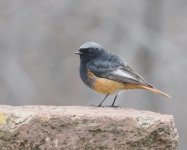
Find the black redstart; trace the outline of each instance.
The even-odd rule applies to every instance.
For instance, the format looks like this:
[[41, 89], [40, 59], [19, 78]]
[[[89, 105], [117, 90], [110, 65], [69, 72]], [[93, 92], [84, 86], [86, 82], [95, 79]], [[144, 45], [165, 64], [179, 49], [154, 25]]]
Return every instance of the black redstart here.
[[155, 88], [144, 80], [141, 76], [136, 73], [120, 56], [114, 54], [107, 51], [100, 45], [94, 42], [86, 42], [80, 47], [78, 52], [74, 53], [80, 55], [80, 76], [82, 80], [87, 86], [96, 91], [100, 93], [106, 94], [105, 98], [104, 98], [98, 106], [98, 107], [102, 106], [103, 101], [104, 102], [108, 95], [113, 94], [115, 94], [115, 97], [111, 106], [111, 107], [115, 107], [114, 103], [117, 97], [118, 92], [124, 89], [143, 89], [148, 90], [161, 95], [171, 98], [171, 96]]

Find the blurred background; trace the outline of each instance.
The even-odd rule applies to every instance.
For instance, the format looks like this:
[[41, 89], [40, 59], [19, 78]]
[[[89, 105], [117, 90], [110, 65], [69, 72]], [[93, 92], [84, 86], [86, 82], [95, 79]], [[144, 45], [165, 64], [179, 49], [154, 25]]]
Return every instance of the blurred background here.
[[[174, 99], [169, 100], [161, 96], [142, 90], [125, 91], [120, 94], [117, 100], [116, 104], [124, 107], [128, 107], [143, 110], [147, 110], [174, 115], [176, 123], [180, 136], [180, 149], [186, 149], [187, 143], [187, 108], [186, 89], [187, 81], [186, 77], [187, 73], [187, 0], [120, 0], [97, 0], [93, 1], [81, 0], [31, 0], [0, 0], [0, 104], [23, 105], [81, 105], [88, 106], [99, 103], [105, 96], [92, 91], [83, 84], [79, 77], [79, 57], [73, 54], [84, 42], [91, 41], [97, 42], [109, 50], [125, 58], [126, 62], [149, 82], [158, 88], [170, 94]], [[106, 100], [105, 106], [111, 104], [114, 97], [112, 96]]]

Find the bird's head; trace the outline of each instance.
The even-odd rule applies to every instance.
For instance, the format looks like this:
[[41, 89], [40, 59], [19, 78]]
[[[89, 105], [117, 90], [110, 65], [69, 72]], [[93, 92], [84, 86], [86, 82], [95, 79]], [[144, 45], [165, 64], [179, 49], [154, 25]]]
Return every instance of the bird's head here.
[[74, 53], [80, 55], [81, 62], [87, 62], [91, 60], [95, 59], [102, 55], [105, 51], [103, 47], [100, 45], [94, 42], [87, 42], [85, 43], [80, 47], [78, 52], [76, 52]]

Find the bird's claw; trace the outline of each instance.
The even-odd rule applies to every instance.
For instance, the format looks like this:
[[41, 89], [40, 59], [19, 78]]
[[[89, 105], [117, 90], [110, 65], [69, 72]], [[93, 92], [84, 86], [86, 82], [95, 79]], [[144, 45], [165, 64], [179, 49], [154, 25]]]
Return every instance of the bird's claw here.
[[106, 106], [99, 105], [95, 105], [91, 104], [91, 106], [96, 107], [107, 107], [118, 108], [122, 108], [120, 106], [110, 105], [109, 106], [105, 105]]
[[95, 105], [91, 104], [91, 106], [96, 107], [103, 107], [105, 106], [99, 105]]
[[122, 108], [119, 106], [111, 105], [107, 107], [118, 108]]

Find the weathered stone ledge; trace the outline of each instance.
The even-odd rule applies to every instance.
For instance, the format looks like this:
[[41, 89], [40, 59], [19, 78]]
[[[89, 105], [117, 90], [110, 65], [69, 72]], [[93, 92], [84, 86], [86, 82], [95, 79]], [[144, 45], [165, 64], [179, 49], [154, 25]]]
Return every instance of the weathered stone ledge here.
[[70, 106], [25, 106], [21, 107], [17, 106], [10, 106], [0, 105], [0, 149], [5, 150], [18, 149], [23, 150], [27, 149], [38, 150], [77, 150], [81, 149], [86, 150], [108, 149], [115, 150], [137, 150], [141, 149], [150, 150], [154, 149], [161, 150], [176, 150], [178, 145], [178, 135], [172, 115], [164, 115], [147, 111], [141, 111], [124, 108], [100, 108], [92, 107]]

